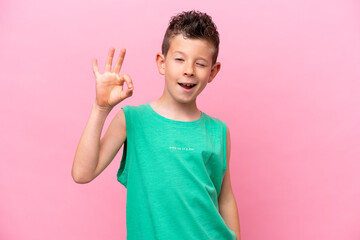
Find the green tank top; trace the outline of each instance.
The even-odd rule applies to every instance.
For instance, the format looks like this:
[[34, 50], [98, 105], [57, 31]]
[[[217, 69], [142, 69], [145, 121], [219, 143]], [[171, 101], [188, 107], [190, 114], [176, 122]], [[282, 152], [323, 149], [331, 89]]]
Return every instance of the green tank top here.
[[219, 212], [218, 205], [218, 198], [226, 167], [226, 127], [225, 123], [202, 112], [199, 119], [187, 122], [173, 120], [163, 117], [153, 110], [149, 104], [145, 104], [138, 106], [123, 106], [126, 120], [127, 139], [124, 143], [123, 154], [117, 176], [118, 181], [127, 188], [126, 218], [127, 240], [187, 240], [191, 239], [202, 240], [236, 240], [236, 235], [225, 223]]

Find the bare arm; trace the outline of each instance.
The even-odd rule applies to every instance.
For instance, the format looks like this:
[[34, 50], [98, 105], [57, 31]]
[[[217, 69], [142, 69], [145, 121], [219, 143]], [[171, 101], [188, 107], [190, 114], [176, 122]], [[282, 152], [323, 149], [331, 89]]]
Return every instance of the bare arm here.
[[[122, 49], [112, 72], [111, 67], [115, 49], [111, 48], [106, 63], [104, 74], [99, 73], [96, 59], [93, 60], [93, 68], [96, 79], [96, 100], [93, 104], [90, 116], [81, 137], [76, 151], [72, 169], [72, 176], [75, 182], [80, 183], [88, 183], [98, 176], [111, 162], [123, 144], [126, 138], [126, 130], [125, 117], [122, 110], [118, 112], [112, 121], [108, 129], [100, 141], [101, 134], [106, 118], [114, 106], [126, 98], [132, 95], [133, 90], [132, 81], [128, 75], [123, 75], [119, 76], [120, 69], [125, 55], [125, 49]], [[125, 81], [129, 89], [124, 90], [123, 86]]]
[[219, 211], [226, 224], [230, 229], [234, 231], [237, 237], [236, 240], [241, 240], [240, 227], [238, 212], [237, 206], [235, 198], [233, 194], [230, 177], [230, 153], [231, 149], [230, 134], [229, 129], [227, 129], [227, 141], [226, 139], [227, 145], [227, 169], [226, 169], [220, 193], [218, 200], [219, 206]]

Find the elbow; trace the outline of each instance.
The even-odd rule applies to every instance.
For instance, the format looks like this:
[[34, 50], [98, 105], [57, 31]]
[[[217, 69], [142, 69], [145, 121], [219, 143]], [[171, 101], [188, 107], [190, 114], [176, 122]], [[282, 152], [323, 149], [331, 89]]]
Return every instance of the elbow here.
[[87, 179], [76, 177], [73, 176], [73, 179], [75, 183], [80, 184], [85, 184], [90, 182], [92, 181]]
[[90, 182], [94, 179], [93, 178], [86, 176], [82, 174], [76, 173], [73, 169], [71, 174], [73, 179], [75, 183], [80, 184], [85, 184]]

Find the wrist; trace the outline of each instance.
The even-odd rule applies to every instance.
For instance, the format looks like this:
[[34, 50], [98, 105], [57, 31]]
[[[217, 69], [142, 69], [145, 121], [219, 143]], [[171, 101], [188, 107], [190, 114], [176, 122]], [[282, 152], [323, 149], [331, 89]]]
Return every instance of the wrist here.
[[108, 107], [103, 106], [99, 106], [96, 101], [93, 104], [93, 109], [98, 112], [107, 114], [111, 112], [112, 108], [113, 107], [107, 106]]

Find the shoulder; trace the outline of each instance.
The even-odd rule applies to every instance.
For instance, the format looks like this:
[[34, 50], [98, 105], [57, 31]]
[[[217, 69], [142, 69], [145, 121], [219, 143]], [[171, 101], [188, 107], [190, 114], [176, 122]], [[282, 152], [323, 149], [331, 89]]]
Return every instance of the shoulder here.
[[127, 105], [123, 106], [121, 110], [118, 112], [123, 112], [124, 117], [127, 119], [133, 118], [134, 117], [141, 116], [148, 111], [148, 107], [147, 104], [143, 104], [135, 106], [133, 105]]
[[220, 128], [224, 131], [227, 131], [227, 124], [222, 120], [218, 118], [214, 117], [211, 116], [206, 114], [207, 113], [202, 112], [202, 113], [204, 116], [205, 121], [206, 123], [211, 125], [212, 127], [216, 127]]
[[143, 110], [144, 109], [146, 104], [143, 104], [138, 106], [126, 105], [122, 107], [121, 108], [116, 114], [114, 118], [114, 120], [122, 122], [122, 121], [126, 121], [125, 120], [130, 114], [138, 112]]
[[137, 106], [131, 105], [127, 105], [123, 106], [121, 110], [117, 113], [117, 117], [119, 118], [121, 122], [123, 122], [125, 127], [129, 130], [134, 124], [135, 127], [140, 120], [141, 122], [143, 118], [147, 116], [148, 112], [148, 108], [147, 104], [142, 104]]
[[143, 111], [147, 108], [147, 104], [143, 104], [135, 106], [131, 105], [126, 105], [121, 109], [125, 112], [136, 112]]

